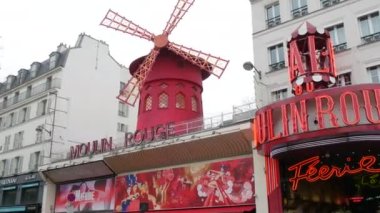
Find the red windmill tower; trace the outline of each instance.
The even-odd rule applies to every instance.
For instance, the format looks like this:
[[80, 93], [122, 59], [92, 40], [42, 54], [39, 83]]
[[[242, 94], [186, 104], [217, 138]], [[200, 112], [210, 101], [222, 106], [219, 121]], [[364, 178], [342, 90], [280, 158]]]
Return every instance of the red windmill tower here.
[[169, 41], [168, 37], [173, 30], [192, 5], [195, 0], [178, 0], [178, 1], [162, 34], [156, 35], [114, 12], [109, 10], [102, 22], [101, 25], [154, 42], [154, 46], [148, 55], [139, 58], [130, 64], [130, 72], [133, 76], [122, 90], [118, 97], [122, 101], [134, 107], [137, 98], [140, 97], [138, 120], [137, 129], [147, 128], [170, 122], [176, 122], [203, 117], [202, 103], [201, 94], [203, 89], [202, 82], [212, 74], [220, 78], [228, 64], [228, 61]]

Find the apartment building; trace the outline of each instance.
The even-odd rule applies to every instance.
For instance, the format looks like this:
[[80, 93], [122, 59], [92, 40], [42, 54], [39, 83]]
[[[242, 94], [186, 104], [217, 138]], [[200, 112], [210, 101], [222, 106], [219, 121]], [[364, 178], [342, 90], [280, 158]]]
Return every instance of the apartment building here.
[[[362, 93], [367, 94], [370, 88], [379, 88], [380, 55], [378, 53], [380, 46], [380, 2], [376, 0], [250, 0], [252, 9], [253, 43], [255, 75], [255, 87], [256, 103], [259, 108], [256, 118], [267, 109], [272, 113], [268, 121], [273, 125], [268, 141], [260, 143], [253, 149], [255, 182], [256, 206], [257, 212], [338, 212], [342, 211], [363, 212], [376, 212], [379, 208], [378, 202], [370, 193], [375, 189], [368, 185], [359, 185], [354, 181], [372, 175], [365, 172], [359, 174], [335, 177], [330, 179], [324, 177], [314, 181], [308, 176], [303, 188], [289, 187], [292, 164], [298, 165], [311, 159], [318, 159], [319, 177], [323, 176], [321, 171], [329, 166], [336, 168], [349, 164], [353, 169], [360, 159], [370, 158], [378, 162], [380, 154], [376, 144], [379, 140], [377, 125], [372, 119], [369, 123], [363, 115], [355, 124], [347, 125], [342, 118], [329, 119], [337, 125], [324, 126], [313, 103], [315, 97], [329, 97], [334, 103], [324, 104], [320, 107], [336, 106], [337, 110], [330, 108], [333, 113], [338, 114], [344, 111], [346, 102], [339, 103], [339, 94], [349, 93], [360, 98]], [[329, 32], [335, 55], [330, 65], [336, 65], [337, 76], [334, 87], [326, 90], [307, 91], [305, 95], [295, 97], [289, 78], [288, 42], [292, 38], [322, 35], [325, 30]], [[299, 124], [294, 120], [287, 120], [287, 104], [297, 105], [297, 101], [306, 100], [304, 118], [305, 130], [298, 131]], [[363, 109], [363, 100], [348, 112], [347, 116], [353, 116]], [[286, 127], [292, 123], [294, 132], [288, 133]], [[261, 123], [256, 126], [260, 131], [267, 127]], [[311, 172], [315, 167], [311, 166], [301, 172]], [[306, 22], [310, 23], [309, 28], [302, 29]], [[316, 27], [314, 35], [307, 30]], [[292, 113], [299, 112], [297, 106]], [[374, 102], [375, 98], [367, 99]], [[282, 133], [279, 128], [284, 126]], [[306, 55], [313, 55], [309, 51]]]
[[70, 146], [81, 143], [88, 142], [104, 137], [124, 137], [124, 132], [135, 130], [136, 114], [135, 109], [126, 106], [118, 101], [116, 97], [130, 75], [127, 69], [116, 61], [110, 54], [108, 45], [104, 41], [97, 40], [86, 34], [80, 34], [75, 46], [71, 47], [61, 44], [50, 54], [47, 60], [33, 62], [29, 69], [20, 69], [17, 75], [9, 75], [4, 82], [0, 82], [0, 212], [23, 211], [39, 212], [42, 197], [43, 183], [37, 171], [38, 167], [65, 158]]
[[288, 80], [288, 75], [287, 71], [288, 63], [287, 41], [289, 40], [291, 33], [295, 30], [305, 21], [309, 22], [320, 29], [325, 29], [329, 31], [334, 45], [338, 75], [337, 85], [340, 86], [363, 83], [380, 83], [379, 71], [380, 67], [380, 59], [377, 51], [380, 46], [380, 23], [379, 11], [380, 5], [379, 1], [373, 0], [267, 0], [251, 0], [252, 10], [252, 16], [254, 55], [254, 63], [256, 68], [262, 72], [262, 78], [257, 80], [255, 87], [256, 91], [256, 101], [259, 107], [289, 97], [293, 95]]

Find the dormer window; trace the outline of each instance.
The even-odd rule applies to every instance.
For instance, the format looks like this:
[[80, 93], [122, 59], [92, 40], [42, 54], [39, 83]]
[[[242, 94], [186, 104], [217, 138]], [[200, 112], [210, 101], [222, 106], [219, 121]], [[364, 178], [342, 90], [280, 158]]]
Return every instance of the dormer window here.
[[59, 58], [59, 54], [58, 52], [54, 52], [50, 54], [49, 65], [49, 70], [54, 69], [57, 65], [57, 63]]
[[38, 62], [33, 62], [31, 65], [30, 71], [35, 72], [37, 72], [38, 71], [40, 67], [40, 63]]

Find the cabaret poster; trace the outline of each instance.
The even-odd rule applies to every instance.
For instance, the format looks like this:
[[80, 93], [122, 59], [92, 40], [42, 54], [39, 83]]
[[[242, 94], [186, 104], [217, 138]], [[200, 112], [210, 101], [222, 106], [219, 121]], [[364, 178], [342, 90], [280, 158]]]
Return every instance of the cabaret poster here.
[[253, 180], [253, 165], [252, 158], [244, 158], [220, 162], [192, 164], [186, 167], [166, 169], [143, 173], [136, 173], [117, 177], [115, 183], [115, 212], [124, 212], [139, 211], [142, 205], [151, 210], [169, 209], [190, 208], [202, 208], [253, 204], [254, 185]]
[[78, 182], [60, 185], [57, 188], [55, 204], [55, 212], [60, 213], [71, 213], [110, 210], [114, 208], [114, 178], [108, 178], [106, 179], [101, 179]]

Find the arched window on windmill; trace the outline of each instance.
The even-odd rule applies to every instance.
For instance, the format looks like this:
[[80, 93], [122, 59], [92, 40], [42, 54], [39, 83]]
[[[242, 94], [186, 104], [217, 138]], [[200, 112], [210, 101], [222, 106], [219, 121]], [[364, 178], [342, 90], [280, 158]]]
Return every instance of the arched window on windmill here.
[[151, 95], [147, 95], [145, 99], [145, 111], [150, 111], [152, 110], [152, 106], [153, 102], [152, 97]]
[[191, 107], [192, 111], [197, 112], [198, 110], [198, 101], [196, 97], [194, 96], [192, 96], [191, 99]]
[[178, 93], [176, 96], [176, 108], [181, 109], [185, 109], [185, 97], [182, 93]]
[[168, 95], [164, 92], [160, 94], [159, 97], [159, 107], [160, 109], [164, 108], [168, 108], [168, 99], [169, 99]]

